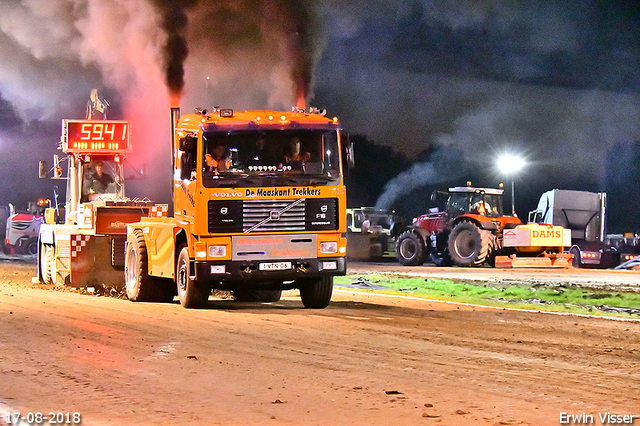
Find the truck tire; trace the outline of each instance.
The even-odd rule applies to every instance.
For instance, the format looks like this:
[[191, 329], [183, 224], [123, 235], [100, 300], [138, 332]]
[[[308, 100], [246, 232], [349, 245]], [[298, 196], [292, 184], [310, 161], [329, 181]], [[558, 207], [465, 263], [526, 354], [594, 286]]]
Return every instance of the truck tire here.
[[44, 284], [53, 284], [53, 277], [52, 272], [54, 256], [53, 255], [54, 251], [54, 247], [46, 244], [40, 244], [39, 257], [40, 271], [40, 275], [41, 279]]
[[210, 287], [204, 283], [196, 280], [195, 276], [191, 276], [189, 252], [187, 246], [179, 246], [179, 254], [176, 266], [176, 272], [175, 276], [177, 288], [178, 297], [182, 306], [186, 308], [196, 308], [204, 306], [207, 302], [211, 291]]
[[573, 255], [572, 263], [572, 267], [575, 268], [581, 268], [582, 266], [581, 254], [581, 250], [577, 247], [574, 246], [570, 248], [569, 253]]
[[327, 307], [331, 301], [333, 286], [333, 277], [322, 277], [320, 278], [308, 278], [296, 280], [296, 284], [299, 286], [301, 299], [305, 308], [318, 309], [322, 309]]
[[488, 231], [480, 229], [473, 223], [466, 221], [462, 221], [456, 225], [451, 232], [448, 243], [449, 254], [453, 263], [459, 266], [480, 266], [486, 261], [489, 255], [492, 244], [492, 234]]
[[170, 280], [148, 276], [148, 261], [147, 250], [143, 234], [140, 230], [135, 230], [132, 235], [128, 235], [124, 269], [126, 294], [129, 300], [137, 302], [165, 302], [172, 301], [174, 293]]
[[26, 240], [25, 245], [24, 252], [25, 254], [34, 255], [38, 254], [38, 241], [37, 237], [31, 237]]
[[235, 300], [239, 302], [262, 302], [266, 303], [275, 302], [281, 300], [282, 290], [264, 290], [248, 289], [245, 288], [233, 290], [233, 295]]
[[400, 264], [404, 266], [415, 266], [422, 265], [426, 258], [426, 249], [425, 244], [421, 236], [412, 230], [407, 230], [400, 235], [396, 243], [396, 256]]

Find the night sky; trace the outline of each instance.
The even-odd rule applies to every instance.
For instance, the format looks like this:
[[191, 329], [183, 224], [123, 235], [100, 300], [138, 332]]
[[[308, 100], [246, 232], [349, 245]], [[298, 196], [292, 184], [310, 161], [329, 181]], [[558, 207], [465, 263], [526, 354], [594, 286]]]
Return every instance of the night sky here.
[[[340, 118], [345, 130], [405, 155], [412, 165], [388, 182], [387, 190], [373, 196], [379, 206], [399, 208], [407, 217], [422, 213], [429, 191], [472, 182], [492, 187], [511, 180], [496, 169], [496, 158], [505, 151], [525, 156], [527, 165], [515, 178], [517, 211], [521, 217], [531, 210], [542, 192], [554, 188], [608, 191], [610, 232], [640, 232], [640, 216], [630, 207], [640, 205], [640, 191], [636, 182], [640, 165], [640, 7], [636, 1], [605, 2], [473, 1], [335, 1], [241, 0], [206, 1], [139, 0], [123, 2], [112, 0], [1, 0], [0, 5], [0, 150], [1, 204], [48, 196], [54, 182], [37, 181], [37, 160], [51, 158], [60, 136], [61, 118], [82, 118], [90, 89], [97, 86], [112, 105], [113, 117], [133, 121], [134, 152], [128, 159], [134, 169], [146, 163], [158, 188], [141, 181], [128, 187], [129, 195], [168, 201], [169, 127], [169, 87], [180, 92], [183, 111], [214, 105], [239, 109], [268, 108], [289, 110], [302, 94], [310, 105], [324, 108]], [[188, 48], [182, 65], [179, 52], [167, 58], [167, 41]]]

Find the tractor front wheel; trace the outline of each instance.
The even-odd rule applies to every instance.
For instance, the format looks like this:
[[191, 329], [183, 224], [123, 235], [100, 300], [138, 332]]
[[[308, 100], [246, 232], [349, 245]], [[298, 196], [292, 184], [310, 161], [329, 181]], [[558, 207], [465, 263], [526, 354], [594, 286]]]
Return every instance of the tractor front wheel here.
[[409, 230], [402, 233], [398, 238], [396, 245], [396, 255], [400, 264], [404, 266], [415, 266], [422, 265], [426, 258], [426, 249], [425, 244], [421, 236], [412, 230]]

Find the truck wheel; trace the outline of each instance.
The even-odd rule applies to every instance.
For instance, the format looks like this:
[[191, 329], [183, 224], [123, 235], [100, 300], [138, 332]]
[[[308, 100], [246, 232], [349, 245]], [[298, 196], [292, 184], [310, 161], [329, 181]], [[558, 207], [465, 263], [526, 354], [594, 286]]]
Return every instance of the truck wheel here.
[[44, 278], [49, 280], [48, 284], [56, 284], [55, 279], [56, 273], [56, 249], [55, 245], [48, 245], [47, 256], [47, 264], [48, 268], [47, 273], [48, 275]]
[[40, 270], [40, 274], [42, 282], [46, 284], [52, 284], [53, 280], [52, 272], [54, 256], [54, 247], [46, 244], [41, 244], [39, 252]]
[[326, 308], [329, 304], [332, 296], [333, 284], [333, 277], [323, 277], [319, 278], [308, 278], [296, 280], [296, 284], [299, 285], [301, 301], [306, 308], [319, 309]]
[[400, 264], [406, 266], [416, 266], [421, 265], [424, 263], [426, 256], [426, 248], [422, 237], [416, 233], [410, 230], [409, 230], [402, 233], [398, 239], [396, 245], [396, 255]]
[[185, 245], [179, 248], [179, 255], [176, 267], [176, 281], [178, 297], [182, 306], [186, 308], [194, 308], [204, 306], [207, 302], [211, 291], [209, 287], [203, 283], [196, 280], [195, 276], [191, 276], [190, 263], [190, 259], [188, 249]]
[[575, 268], [580, 268], [582, 267], [581, 258], [581, 254], [580, 249], [574, 246], [569, 251], [569, 253], [573, 255], [572, 263], [572, 267]]
[[25, 248], [24, 253], [27, 254], [34, 255], [38, 254], [38, 240], [35, 236], [31, 238], [27, 239], [25, 243]]
[[453, 228], [449, 237], [448, 245], [449, 253], [454, 264], [461, 266], [478, 266], [483, 264], [489, 255], [492, 238], [492, 234], [488, 231], [480, 229], [473, 223], [466, 221], [462, 221]]
[[264, 290], [248, 289], [245, 288], [233, 290], [233, 295], [235, 300], [241, 302], [263, 302], [267, 303], [272, 302], [276, 302], [280, 300], [282, 294], [282, 290]]
[[165, 302], [173, 300], [173, 289], [170, 285], [170, 280], [153, 277], [148, 275], [148, 259], [146, 246], [142, 232], [136, 229], [132, 234], [128, 236], [125, 258], [125, 285], [127, 297], [132, 301], [141, 302]]

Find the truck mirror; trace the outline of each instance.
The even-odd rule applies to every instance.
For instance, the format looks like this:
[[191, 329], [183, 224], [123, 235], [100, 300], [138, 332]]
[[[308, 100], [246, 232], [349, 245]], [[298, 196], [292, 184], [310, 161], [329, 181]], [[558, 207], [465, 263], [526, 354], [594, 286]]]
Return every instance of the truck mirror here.
[[348, 134], [341, 132], [341, 139], [343, 142], [344, 151], [343, 154], [346, 159], [346, 164], [348, 169], [353, 169], [355, 166], [355, 160], [354, 149], [353, 144]]
[[47, 170], [48, 172], [47, 162], [45, 161], [39, 161], [39, 177], [40, 179], [44, 179], [47, 178]]
[[180, 151], [187, 151], [191, 152], [193, 149], [195, 145], [196, 138], [192, 136], [186, 136], [179, 139], [179, 147]]
[[436, 202], [437, 197], [437, 193], [434, 191], [433, 191], [430, 196], [430, 200], [433, 202]]

